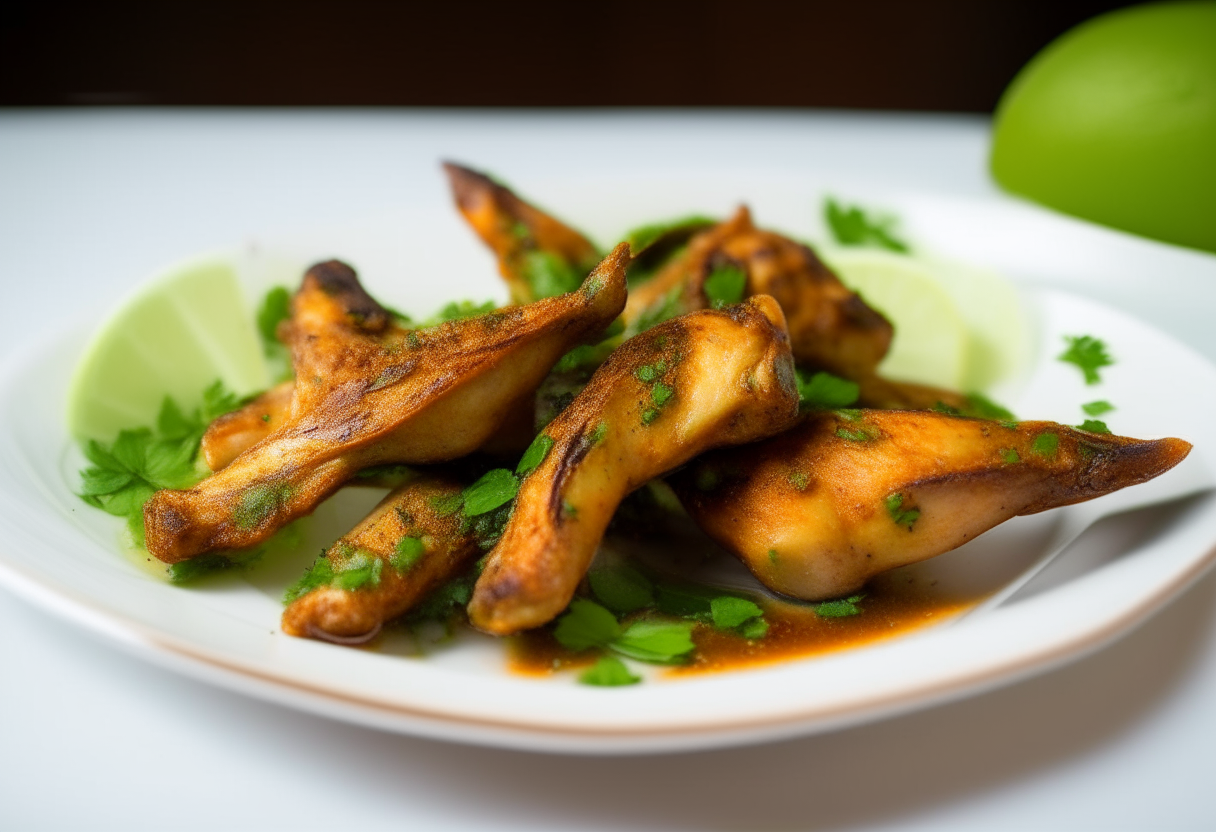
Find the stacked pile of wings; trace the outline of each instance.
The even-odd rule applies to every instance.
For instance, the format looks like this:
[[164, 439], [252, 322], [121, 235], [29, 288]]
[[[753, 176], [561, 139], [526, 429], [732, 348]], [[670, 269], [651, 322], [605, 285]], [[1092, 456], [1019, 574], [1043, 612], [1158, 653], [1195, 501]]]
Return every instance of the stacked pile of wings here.
[[[291, 351], [295, 378], [212, 424], [203, 440], [203, 456], [214, 473], [190, 490], [160, 490], [144, 507], [148, 551], [167, 563], [256, 545], [377, 465], [411, 465], [412, 475], [326, 553], [328, 577], [371, 569], [375, 581], [321, 580], [291, 602], [282, 617], [286, 633], [349, 643], [365, 639], [481, 560], [467, 612], [473, 627], [501, 636], [546, 624], [567, 608], [623, 498], [655, 478], [666, 477], [691, 518], [774, 592], [808, 601], [841, 597], [880, 572], [944, 553], [1011, 517], [1087, 500], [1155, 477], [1182, 461], [1191, 446], [1178, 438], [1148, 441], [1084, 432], [1054, 423], [998, 421], [964, 416], [968, 399], [957, 393], [886, 380], [875, 372], [893, 337], [891, 324], [845, 287], [807, 246], [755, 227], [746, 208], [721, 224], [692, 220], [602, 255], [588, 239], [479, 173], [446, 165], [458, 208], [497, 258], [514, 304], [478, 317], [418, 329], [393, 315], [364, 291], [351, 267], [333, 260], [309, 269], [277, 334]], [[860, 393], [858, 410], [800, 410], [794, 366], [855, 381]], [[725, 270], [742, 282], [742, 301], [715, 309], [706, 283]], [[484, 458], [520, 460], [514, 469], [485, 471]]]

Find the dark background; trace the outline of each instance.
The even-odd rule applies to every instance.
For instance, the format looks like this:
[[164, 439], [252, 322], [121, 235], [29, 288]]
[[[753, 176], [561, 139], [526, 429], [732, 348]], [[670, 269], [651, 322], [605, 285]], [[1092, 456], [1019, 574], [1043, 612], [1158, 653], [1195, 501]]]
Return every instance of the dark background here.
[[1050, 40], [1084, 19], [1129, 2], [1012, 2], [1008, 0], [925, 0], [921, 2], [785, 3], [755, 0], [668, 3], [609, 0], [595, 4], [499, 2], [487, 3], [292, 2], [120, 3], [0, 2], [0, 106], [84, 105], [775, 106], [990, 112], [1017, 70]]

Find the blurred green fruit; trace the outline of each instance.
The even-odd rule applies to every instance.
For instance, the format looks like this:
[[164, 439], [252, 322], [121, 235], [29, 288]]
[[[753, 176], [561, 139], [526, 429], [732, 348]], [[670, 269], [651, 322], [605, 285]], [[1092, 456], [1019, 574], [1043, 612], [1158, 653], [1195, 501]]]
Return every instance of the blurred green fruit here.
[[1018, 75], [1003, 96], [996, 112], [991, 164], [994, 177], [1006, 189], [1066, 213], [1164, 241], [1216, 252], [1216, 2], [1177, 2], [1146, 5], [1106, 14], [1074, 28], [1043, 50]]

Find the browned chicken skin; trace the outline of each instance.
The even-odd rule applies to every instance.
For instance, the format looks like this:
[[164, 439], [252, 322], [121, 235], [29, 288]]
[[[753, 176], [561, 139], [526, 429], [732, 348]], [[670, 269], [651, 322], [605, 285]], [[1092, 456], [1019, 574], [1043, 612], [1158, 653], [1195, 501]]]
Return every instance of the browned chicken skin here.
[[756, 229], [748, 209], [742, 206], [732, 218], [692, 238], [686, 251], [631, 294], [626, 309], [626, 320], [633, 321], [677, 292], [681, 311], [705, 308], [711, 305], [705, 293], [705, 280], [718, 269], [733, 267], [746, 274], [744, 296], [767, 294], [775, 298], [786, 314], [794, 360], [848, 378], [859, 378], [871, 374], [890, 346], [892, 326], [839, 281], [810, 248], [773, 232]]
[[754, 445], [712, 452], [670, 479], [690, 514], [710, 536], [741, 559], [763, 584], [776, 592], [810, 601], [845, 596], [876, 574], [950, 551], [1009, 518], [1084, 501], [1154, 478], [1178, 464], [1190, 451], [1190, 443], [1177, 439], [1143, 440], [1084, 432], [1050, 422], [1002, 423], [927, 412], [848, 411], [815, 413], [790, 432]]
[[458, 209], [482, 240], [498, 257], [501, 274], [507, 283], [514, 303], [522, 305], [556, 293], [545, 276], [565, 268], [580, 277], [594, 267], [601, 257], [595, 245], [580, 233], [517, 197], [512, 191], [480, 173], [451, 163], [443, 163]]
[[475, 588], [468, 612], [473, 626], [502, 636], [544, 624], [564, 610], [592, 559], [614, 510], [629, 492], [709, 448], [755, 440], [781, 432], [796, 421], [798, 402], [783, 314], [773, 298], [757, 295], [746, 303], [720, 311], [702, 311], [668, 321], [628, 341], [609, 357], [578, 396], [543, 432], [553, 442], [543, 461], [521, 484], [512, 515]]
[[367, 517], [325, 553], [336, 573], [344, 567], [370, 559], [380, 561], [376, 581], [353, 590], [332, 586], [319, 587], [293, 601], [282, 615], [282, 630], [289, 635], [344, 640], [375, 636], [383, 623], [402, 614], [433, 590], [468, 566], [481, 551], [473, 534], [463, 526], [460, 516], [435, 510], [437, 504], [460, 493], [465, 484], [441, 474], [424, 473], [390, 493]]
[[406, 331], [392, 325], [390, 315], [363, 291], [351, 268], [334, 261], [311, 268], [293, 302], [293, 315], [286, 333], [297, 378], [290, 413], [283, 426], [191, 490], [157, 492], [144, 507], [147, 548], [162, 561], [177, 562], [209, 551], [246, 547], [262, 541], [287, 522], [307, 513], [364, 467], [389, 463], [426, 463], [458, 458], [482, 446], [509, 414], [523, 391], [535, 389], [554, 362], [573, 346], [602, 330], [618, 315], [624, 303], [627, 247], [621, 245], [592, 272], [578, 292], [424, 330]]
[[293, 381], [285, 381], [268, 390], [243, 407], [219, 417], [209, 425], [201, 441], [201, 451], [205, 462], [213, 472], [225, 467], [243, 452], [282, 427], [289, 418], [295, 385]]

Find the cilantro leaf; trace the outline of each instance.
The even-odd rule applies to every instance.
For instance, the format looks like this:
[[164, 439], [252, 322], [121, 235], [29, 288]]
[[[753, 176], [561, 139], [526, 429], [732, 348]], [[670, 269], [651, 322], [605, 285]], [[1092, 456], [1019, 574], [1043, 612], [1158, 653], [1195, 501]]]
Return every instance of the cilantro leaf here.
[[706, 278], [703, 285], [703, 291], [713, 309], [718, 309], [741, 302], [745, 293], [747, 277], [746, 273], [736, 265], [728, 264], [714, 269]]
[[1104, 342], [1100, 340], [1087, 335], [1080, 336], [1064, 336], [1069, 348], [1058, 356], [1058, 360], [1076, 365], [1082, 371], [1086, 385], [1092, 385], [1100, 382], [1099, 369], [1106, 366], [1111, 366], [1114, 362], [1107, 352]]
[[433, 315], [421, 324], [425, 327], [435, 326], [449, 322], [482, 316], [494, 311], [498, 307], [494, 301], [490, 300], [479, 303], [469, 300], [463, 300], [449, 302]]
[[562, 646], [574, 651], [607, 646], [622, 634], [621, 628], [613, 614], [607, 609], [591, 601], [576, 598], [570, 605], [567, 611], [558, 622], [553, 635]]
[[695, 645], [691, 638], [692, 622], [666, 622], [643, 620], [632, 624], [609, 644], [611, 649], [628, 657], [655, 663], [672, 663], [678, 661], [694, 649]]
[[579, 676], [579, 681], [584, 684], [596, 686], [622, 686], [635, 684], [641, 682], [641, 677], [633, 675], [621, 660], [613, 656], [603, 656], [594, 665]]
[[630, 230], [623, 236], [623, 241], [629, 244], [632, 256], [636, 257], [644, 250], [669, 233], [691, 228], [704, 228], [716, 224], [714, 219], [701, 215], [690, 215], [676, 219], [646, 224]]
[[463, 491], [463, 509], [466, 517], [473, 517], [487, 513], [511, 501], [519, 490], [519, 480], [515, 474], [506, 469], [492, 469]]
[[721, 629], [729, 630], [738, 627], [746, 622], [763, 614], [763, 610], [752, 601], [732, 596], [723, 596], [712, 599], [711, 604], [711, 613], [714, 625]]
[[537, 300], [569, 293], [578, 289], [587, 273], [576, 268], [559, 256], [550, 252], [533, 250], [525, 254], [519, 264], [519, 271], [532, 291], [533, 298]]
[[966, 416], [997, 421], [1008, 421], [1014, 419], [1014, 414], [1006, 408], [998, 404], [980, 393], [969, 393], [966, 399], [966, 404], [961, 413]]
[[399, 572], [403, 573], [409, 571], [425, 555], [425, 545], [419, 536], [405, 535], [398, 541], [390, 558], [390, 565]]
[[620, 614], [631, 612], [651, 605], [654, 601], [654, 591], [652, 583], [643, 574], [633, 567], [623, 562], [610, 566], [598, 565], [589, 571], [588, 578], [592, 591], [598, 600], [611, 611]]
[[662, 612], [670, 615], [708, 619], [711, 615], [711, 602], [718, 594], [704, 588], [693, 585], [669, 584], [664, 583], [655, 586], [654, 591], [656, 606]]
[[810, 373], [800, 368], [796, 368], [795, 375], [800, 401], [800, 408], [805, 409], [815, 408], [834, 409], [846, 407], [855, 403], [859, 397], [860, 389], [857, 383], [823, 372]]
[[1059, 441], [1059, 436], [1054, 433], [1044, 433], [1035, 437], [1031, 445], [1031, 450], [1035, 453], [1048, 458], [1053, 457], [1057, 452]]
[[227, 570], [239, 565], [236, 561], [222, 555], [214, 554], [208, 554], [169, 565], [169, 581], [175, 584], [190, 583], [208, 575]]
[[857, 604], [865, 597], [861, 595], [854, 595], [847, 598], [827, 601], [817, 604], [814, 609], [816, 614], [821, 617], [832, 618], [847, 617], [859, 614], [863, 611]]
[[1110, 434], [1111, 432], [1104, 421], [1093, 419], [1087, 419], [1077, 428], [1080, 430], [1093, 433], [1099, 433]]
[[920, 515], [920, 510], [915, 508], [907, 509], [903, 508], [904, 496], [900, 493], [895, 493], [888, 496], [884, 501], [884, 505], [890, 517], [897, 526], [906, 526], [910, 532]]
[[1115, 407], [1107, 401], [1103, 400], [1092, 401], [1081, 406], [1083, 411], [1086, 415], [1096, 417], [1115, 410]]
[[320, 587], [327, 586], [334, 580], [334, 571], [332, 565], [323, 552], [314, 563], [312, 567], [294, 584], [287, 589], [284, 598], [284, 604], [290, 604], [299, 598]]
[[769, 628], [768, 622], [762, 617], [757, 617], [746, 622], [738, 628], [739, 634], [749, 640], [759, 640], [767, 635]]
[[905, 254], [910, 250], [908, 245], [893, 234], [892, 230], [895, 220], [890, 217], [870, 217], [858, 206], [845, 207], [837, 203], [835, 199], [828, 197], [825, 202], [825, 218], [832, 233], [838, 243], [847, 246], [874, 246]]

